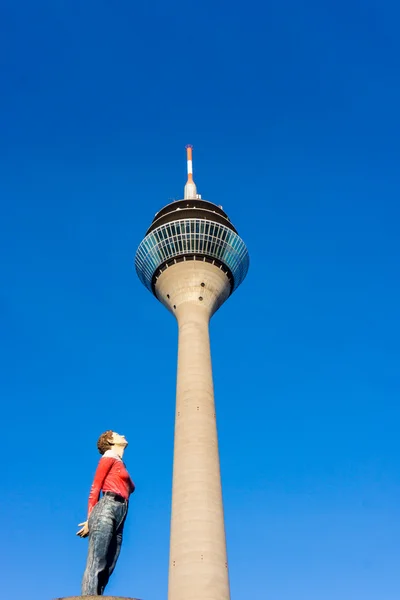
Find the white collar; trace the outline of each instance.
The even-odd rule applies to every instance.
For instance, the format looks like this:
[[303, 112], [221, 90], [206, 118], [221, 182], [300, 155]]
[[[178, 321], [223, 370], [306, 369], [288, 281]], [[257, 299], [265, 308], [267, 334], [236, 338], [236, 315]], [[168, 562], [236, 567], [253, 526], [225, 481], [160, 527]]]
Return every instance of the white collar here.
[[122, 462], [122, 461], [121, 457], [117, 454], [115, 450], [111, 449], [108, 450], [103, 453], [103, 457], [106, 457], [113, 458]]

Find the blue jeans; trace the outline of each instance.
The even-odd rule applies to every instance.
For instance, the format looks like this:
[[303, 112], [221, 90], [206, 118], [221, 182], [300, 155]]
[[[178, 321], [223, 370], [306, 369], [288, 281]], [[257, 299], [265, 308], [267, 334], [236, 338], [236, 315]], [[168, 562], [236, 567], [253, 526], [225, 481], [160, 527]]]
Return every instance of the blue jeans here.
[[104, 495], [94, 507], [89, 518], [89, 544], [87, 562], [82, 584], [82, 595], [102, 595], [117, 562], [122, 542], [123, 530], [128, 508], [128, 501], [120, 501], [109, 495]]

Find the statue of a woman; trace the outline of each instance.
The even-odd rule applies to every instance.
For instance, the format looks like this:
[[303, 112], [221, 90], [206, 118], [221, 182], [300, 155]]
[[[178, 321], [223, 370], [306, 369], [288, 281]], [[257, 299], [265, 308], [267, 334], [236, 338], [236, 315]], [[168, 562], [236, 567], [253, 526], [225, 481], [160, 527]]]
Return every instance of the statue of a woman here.
[[[88, 509], [88, 520], [78, 525], [82, 527], [76, 534], [83, 538], [89, 536], [89, 544], [87, 562], [82, 583], [82, 595], [102, 595], [116, 564], [120, 552], [124, 525], [127, 514], [129, 497], [135, 487], [121, 458], [128, 443], [124, 436], [109, 430], [102, 434], [96, 444], [102, 457], [99, 462], [89, 496]], [[100, 492], [104, 493], [100, 499]]]

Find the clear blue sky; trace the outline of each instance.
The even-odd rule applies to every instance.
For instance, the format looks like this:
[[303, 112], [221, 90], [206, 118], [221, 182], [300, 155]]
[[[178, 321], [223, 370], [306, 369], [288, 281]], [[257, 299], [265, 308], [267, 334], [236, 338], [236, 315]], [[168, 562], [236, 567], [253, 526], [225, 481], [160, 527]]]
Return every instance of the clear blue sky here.
[[0, 10], [0, 174], [1, 315], [0, 380], [3, 463], [0, 494], [1, 568], [0, 597], [42, 600], [79, 593], [88, 542], [75, 537], [78, 523], [85, 518], [88, 491], [99, 456], [95, 446], [99, 433], [110, 428], [125, 434], [131, 442], [125, 458], [137, 488], [131, 507], [121, 559], [107, 591], [150, 600], [166, 599], [177, 335], [175, 320], [140, 284], [133, 267], [134, 253], [155, 212], [171, 199], [181, 197], [185, 180], [185, 144], [193, 143], [195, 179], [202, 196], [224, 206], [249, 248], [252, 263], [246, 281], [213, 319], [211, 329], [232, 596], [232, 600], [399, 600], [400, 549], [399, 350], [400, 45], [398, 3], [356, 0], [245, 2], [198, 1], [2, 0]]

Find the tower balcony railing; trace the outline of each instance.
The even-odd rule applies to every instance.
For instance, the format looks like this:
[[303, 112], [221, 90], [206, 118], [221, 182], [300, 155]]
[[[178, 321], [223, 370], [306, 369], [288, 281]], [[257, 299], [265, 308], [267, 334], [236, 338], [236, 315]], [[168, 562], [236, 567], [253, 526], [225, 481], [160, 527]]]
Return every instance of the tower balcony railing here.
[[153, 276], [159, 268], [174, 259], [179, 259], [185, 256], [190, 258], [196, 256], [214, 259], [227, 267], [232, 275], [232, 291], [237, 288], [244, 279], [247, 273], [249, 265], [249, 258], [247, 248], [243, 241], [234, 231], [218, 223], [202, 219], [186, 219], [173, 221], [160, 226], [149, 233], [140, 244], [135, 257], [135, 266], [139, 277], [143, 284], [152, 292]]

